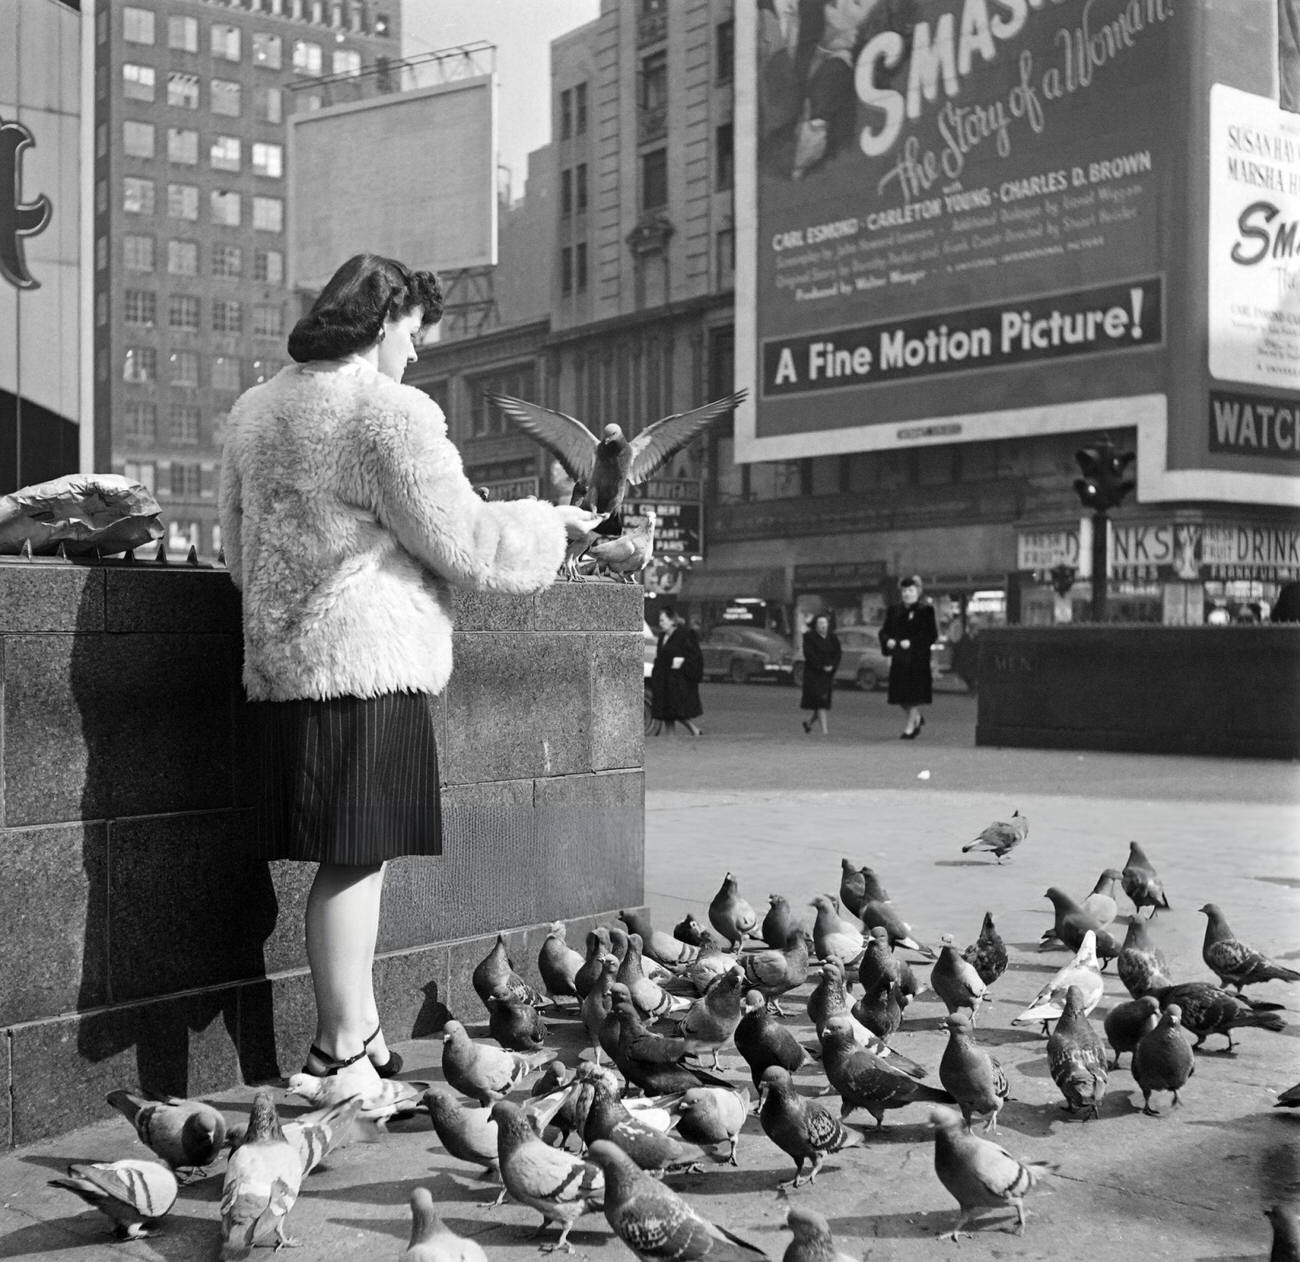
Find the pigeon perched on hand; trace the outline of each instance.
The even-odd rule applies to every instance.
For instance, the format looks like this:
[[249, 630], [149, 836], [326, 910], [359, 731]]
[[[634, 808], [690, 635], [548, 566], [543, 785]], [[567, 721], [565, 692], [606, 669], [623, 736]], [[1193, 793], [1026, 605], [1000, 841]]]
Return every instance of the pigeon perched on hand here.
[[[759, 1115], [763, 1130], [771, 1140], [794, 1160], [796, 1168], [794, 1179], [780, 1187], [798, 1187], [814, 1181], [828, 1155], [862, 1143], [865, 1135], [860, 1128], [848, 1126], [828, 1110], [796, 1092], [788, 1071], [779, 1066], [771, 1066], [763, 1074], [760, 1085], [761, 1101]], [[805, 1160], [811, 1164], [806, 1180], [802, 1173]]]
[[223, 1261], [250, 1258], [255, 1244], [274, 1233], [278, 1247], [294, 1247], [299, 1243], [286, 1234], [286, 1219], [296, 1201], [305, 1172], [299, 1149], [285, 1137], [269, 1090], [261, 1089], [255, 1095], [243, 1143], [228, 1159], [220, 1206]]
[[931, 1111], [930, 1120], [935, 1129], [935, 1171], [940, 1181], [959, 1203], [960, 1213], [952, 1232], [942, 1234], [956, 1242], [966, 1223], [978, 1209], [1012, 1205], [1017, 1211], [1016, 1234], [1023, 1235], [1027, 1216], [1022, 1200], [1040, 1181], [1044, 1171], [1054, 1170], [1055, 1166], [1043, 1162], [1023, 1163], [998, 1144], [965, 1132], [958, 1114], [949, 1108], [936, 1108]]
[[1043, 987], [1025, 1010], [1012, 1020], [1012, 1025], [1027, 1025], [1041, 1020], [1045, 1036], [1048, 1032], [1048, 1022], [1059, 1018], [1064, 1010], [1066, 995], [1070, 986], [1079, 986], [1082, 1002], [1082, 1012], [1089, 1014], [1100, 1001], [1104, 992], [1104, 985], [1095, 951], [1095, 938], [1092, 931], [1088, 929], [1074, 958], [1054, 975]]
[[1208, 903], [1198, 909], [1208, 917], [1202, 948], [1202, 957], [1207, 966], [1218, 975], [1223, 986], [1234, 985], [1239, 994], [1245, 986], [1275, 980], [1294, 982], [1300, 981], [1300, 972], [1276, 964], [1255, 948], [1237, 939], [1218, 906], [1213, 903]]
[[654, 510], [647, 508], [640, 522], [615, 538], [599, 540], [589, 545], [585, 555], [595, 562], [597, 568], [620, 576], [624, 583], [635, 583], [653, 557], [655, 531], [658, 518]]
[[949, 1040], [941, 1058], [938, 1072], [941, 1084], [959, 1105], [967, 1130], [971, 1128], [973, 1115], [985, 1116], [984, 1132], [996, 1132], [998, 1113], [1009, 1096], [1009, 1084], [999, 1062], [975, 1043], [969, 1014], [960, 1009], [949, 1014], [944, 1023], [949, 1033]]
[[1159, 909], [1170, 909], [1162, 882], [1138, 842], [1132, 840], [1127, 862], [1121, 874], [1121, 885], [1124, 892], [1134, 904], [1135, 911], [1139, 912], [1144, 905], [1151, 909], [1149, 918], [1153, 918]]
[[1174, 1002], [1181, 1010], [1183, 1028], [1195, 1037], [1194, 1050], [1201, 1047], [1210, 1034], [1221, 1034], [1228, 1040], [1227, 1052], [1231, 1052], [1235, 1046], [1231, 1030], [1252, 1027], [1279, 1033], [1286, 1028], [1286, 1021], [1280, 1014], [1283, 1005], [1252, 1001], [1206, 982], [1191, 982], [1160, 988], [1150, 992], [1163, 1008]]
[[754, 1262], [765, 1257], [762, 1251], [706, 1219], [681, 1196], [639, 1168], [615, 1143], [598, 1140], [589, 1151], [589, 1159], [603, 1170], [605, 1178], [604, 1214], [614, 1232], [641, 1262]]
[[496, 941], [489, 953], [475, 968], [472, 975], [472, 985], [486, 1007], [491, 998], [509, 999], [529, 1004], [535, 1007], [546, 1006], [546, 998], [514, 971], [513, 965], [508, 955], [503, 935], [498, 934]]
[[49, 1180], [48, 1184], [71, 1192], [114, 1222], [114, 1235], [120, 1240], [139, 1239], [153, 1235], [158, 1222], [174, 1205], [179, 1191], [176, 1176], [165, 1166], [153, 1161], [129, 1159], [110, 1163], [72, 1163], [67, 1168], [66, 1177]]
[[1150, 940], [1147, 924], [1136, 915], [1131, 918], [1116, 964], [1117, 974], [1132, 997], [1139, 998], [1153, 990], [1173, 984], [1164, 953]]
[[709, 1149], [725, 1143], [729, 1145], [727, 1162], [736, 1167], [739, 1135], [751, 1110], [751, 1101], [747, 1091], [717, 1087], [700, 1086], [688, 1089], [675, 1107], [676, 1118], [672, 1126], [684, 1139]]
[[140, 1140], [174, 1170], [200, 1171], [214, 1161], [224, 1146], [227, 1128], [224, 1116], [217, 1110], [204, 1102], [165, 1096], [145, 1097], [123, 1089], [110, 1092], [106, 1101], [119, 1111], [135, 1129]]
[[1150, 1116], [1160, 1116], [1150, 1105], [1150, 1095], [1156, 1091], [1171, 1091], [1173, 1107], [1180, 1103], [1179, 1092], [1195, 1071], [1195, 1058], [1192, 1049], [1180, 1032], [1181, 1011], [1175, 1003], [1165, 1008], [1157, 1025], [1141, 1038], [1132, 1056], [1132, 1074], [1143, 1094], [1143, 1113]]
[[708, 911], [710, 921], [719, 934], [731, 945], [733, 951], [738, 951], [745, 938], [753, 932], [758, 923], [757, 916], [752, 906], [739, 895], [737, 879], [728, 871], [719, 890], [710, 904]]
[[784, 1254], [781, 1262], [859, 1262], [855, 1258], [838, 1250], [825, 1217], [810, 1208], [799, 1206], [787, 1210], [787, 1225], [794, 1235]]
[[1107, 1040], [1116, 1054], [1109, 1068], [1118, 1069], [1121, 1054], [1134, 1052], [1143, 1035], [1155, 1028], [1159, 1020], [1161, 1008], [1160, 1002], [1151, 994], [1120, 1003], [1108, 1011], [1104, 1019], [1103, 1026]]
[[746, 397], [744, 390], [683, 413], [671, 415], [654, 421], [629, 441], [619, 424], [605, 424], [600, 440], [576, 418], [510, 396], [489, 392], [485, 394], [523, 431], [552, 453], [571, 477], [588, 485], [590, 506], [598, 513], [607, 514], [617, 530], [628, 487], [643, 482], [716, 419], [732, 411]]
[[571, 1252], [568, 1235], [576, 1221], [584, 1214], [600, 1208], [605, 1190], [603, 1175], [598, 1167], [574, 1155], [549, 1146], [536, 1134], [522, 1108], [508, 1101], [500, 1100], [491, 1107], [490, 1118], [498, 1126], [498, 1158], [505, 1194], [541, 1213], [544, 1227], [557, 1222], [562, 1228], [558, 1240], [545, 1251], [565, 1250]]
[[1016, 810], [1009, 821], [997, 821], [987, 826], [977, 837], [962, 847], [962, 853], [967, 853], [973, 850], [987, 850], [994, 854], [999, 865], [1003, 857], [1025, 840], [1028, 832], [1028, 820]]
[[807, 1051], [787, 1028], [769, 1011], [765, 997], [758, 991], [750, 990], [742, 1001], [742, 1017], [733, 1034], [735, 1046], [750, 1068], [752, 1079], [756, 1088], [760, 1085], [763, 1073], [770, 1065], [779, 1065], [793, 1074], [811, 1059]]
[[1071, 1114], [1081, 1110], [1085, 1119], [1098, 1117], [1108, 1084], [1107, 1061], [1103, 1043], [1082, 1010], [1083, 996], [1078, 986], [1072, 985], [1067, 990], [1063, 1012], [1048, 1040], [1047, 1051], [1049, 1072], [1065, 1099], [1065, 1106]]
[[437, 1214], [431, 1193], [425, 1187], [416, 1187], [411, 1193], [409, 1199], [412, 1215], [412, 1228], [409, 1246], [399, 1255], [398, 1262], [487, 1262], [487, 1255], [477, 1241], [457, 1235], [444, 1225]]
[[1052, 929], [1044, 932], [1040, 941], [1040, 949], [1054, 941], [1060, 942], [1073, 952], [1078, 950], [1085, 932], [1091, 930], [1094, 935], [1096, 952], [1103, 965], [1120, 954], [1121, 946], [1099, 923], [1063, 890], [1055, 886], [1050, 886], [1043, 895], [1052, 902], [1054, 910], [1054, 923]]
[[[460, 1022], [453, 1020], [446, 1023], [443, 1038], [442, 1067], [444, 1078], [456, 1090], [477, 1100], [480, 1105], [487, 1105], [502, 1098], [532, 1073], [549, 1063], [554, 1055], [545, 1052], [528, 1054], [509, 1051], [472, 1040]], [[416, 1084], [423, 1091], [431, 1084]]]
[[977, 940], [962, 953], [962, 958], [973, 966], [986, 987], [994, 984], [1005, 972], [1008, 962], [1008, 954], [1004, 943], [996, 928], [991, 911], [986, 911]]

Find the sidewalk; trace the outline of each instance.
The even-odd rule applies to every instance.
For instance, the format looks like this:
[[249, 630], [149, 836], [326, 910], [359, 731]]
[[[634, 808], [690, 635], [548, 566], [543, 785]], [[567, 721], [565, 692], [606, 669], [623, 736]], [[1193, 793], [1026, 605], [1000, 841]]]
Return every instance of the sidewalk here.
[[[1056, 883], [1081, 898], [1104, 866], [1122, 867], [1130, 839], [1139, 839], [1165, 879], [1173, 907], [1152, 925], [1178, 981], [1208, 976], [1199, 956], [1205, 900], [1218, 901], [1238, 934], [1292, 967], [1300, 957], [1300, 865], [1294, 768], [1281, 764], [975, 749], [961, 728], [963, 710], [936, 707], [923, 742], [863, 741], [845, 734], [816, 746], [802, 737], [710, 737], [650, 744], [647, 771], [647, 897], [656, 923], [668, 929], [688, 909], [702, 920], [727, 869], [762, 918], [770, 892], [784, 892], [797, 912], [817, 893], [837, 889], [841, 856], [873, 866], [923, 941], [951, 932], [960, 947], [973, 940], [985, 909], [993, 910], [1013, 961], [980, 1018], [979, 1039], [1006, 1067], [1014, 1099], [1002, 1112], [999, 1140], [1019, 1157], [1057, 1162], [1061, 1172], [1030, 1198], [1026, 1237], [1007, 1234], [1008, 1213], [996, 1213], [958, 1246], [933, 1238], [955, 1220], [955, 1204], [935, 1178], [925, 1105], [891, 1113], [886, 1129], [864, 1147], [830, 1158], [816, 1184], [786, 1197], [775, 1190], [794, 1168], [751, 1119], [741, 1140], [739, 1166], [671, 1180], [700, 1210], [778, 1259], [790, 1239], [783, 1220], [791, 1203], [824, 1212], [844, 1253], [869, 1259], [1131, 1259], [1253, 1259], [1267, 1256], [1270, 1234], [1261, 1207], [1300, 1196], [1300, 1118], [1271, 1107], [1275, 1094], [1300, 1079], [1300, 985], [1269, 984], [1253, 994], [1287, 1006], [1287, 1032], [1238, 1031], [1239, 1054], [1204, 1053], [1176, 1111], [1158, 1096], [1159, 1119], [1141, 1116], [1128, 1067], [1113, 1072], [1101, 1119], [1083, 1125], [1066, 1117], [1047, 1072], [1042, 1038], [1009, 1022], [1068, 955], [1035, 951], [1050, 910], [1042, 891]], [[396, 1124], [388, 1143], [346, 1149], [309, 1180], [289, 1221], [299, 1260], [397, 1258], [410, 1230], [406, 1198], [417, 1182], [430, 1186], [450, 1227], [478, 1239], [493, 1260], [526, 1262], [555, 1232], [530, 1240], [540, 1216], [515, 1204], [487, 1212], [496, 1192], [444, 1154], [424, 1117]], [[187, 1260], [216, 1258], [222, 1169], [187, 1189], [154, 1240], [112, 1245], [104, 1219], [45, 1182], [70, 1161], [145, 1154], [115, 1115], [103, 1124], [0, 1158], [0, 1257]], [[943, 1009], [930, 994], [918, 1001], [895, 1041], [900, 1051], [930, 1067], [933, 1083], [946, 1037], [936, 1026]], [[985, 825], [1017, 808], [1031, 820], [1029, 838], [1005, 865], [959, 849]], [[570, 1237], [579, 1254], [620, 1262], [631, 1257], [597, 1213], [582, 1220]], [[439, 1042], [400, 1043], [411, 1077], [438, 1077]], [[218, 1100], [232, 1118], [247, 1111], [251, 1090], [239, 1089]], [[564, 1017], [551, 1022], [556, 1046], [575, 1048], [574, 1024]], [[1110, 969], [1094, 1025], [1124, 991]], [[749, 1081], [735, 1052], [722, 1055], [729, 1077]], [[798, 1076], [806, 1092], [816, 1091], [820, 1069]], [[801, 1010], [791, 1028], [813, 1042]], [[1121, 899], [1120, 936], [1132, 908]]]

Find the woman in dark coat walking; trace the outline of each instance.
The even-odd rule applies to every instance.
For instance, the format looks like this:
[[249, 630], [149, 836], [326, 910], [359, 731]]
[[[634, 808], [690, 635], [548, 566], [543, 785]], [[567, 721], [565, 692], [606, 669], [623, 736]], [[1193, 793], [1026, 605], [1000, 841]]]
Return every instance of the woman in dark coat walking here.
[[817, 614], [803, 636], [803, 671], [800, 709], [812, 711], [811, 717], [802, 723], [805, 733], [811, 732], [814, 723], [819, 723], [823, 736], [828, 734], [827, 715], [831, 707], [835, 675], [840, 663], [842, 652], [839, 640], [830, 629], [829, 617], [825, 614]]
[[674, 732], [676, 722], [681, 722], [693, 737], [701, 735], [701, 729], [692, 721], [703, 713], [698, 686], [703, 677], [703, 657], [696, 633], [678, 619], [673, 607], [665, 606], [660, 611], [658, 644], [650, 680], [653, 727], [652, 734], [659, 735], [666, 724], [668, 732]]
[[932, 702], [930, 649], [939, 636], [933, 607], [921, 602], [922, 585], [919, 577], [913, 574], [900, 581], [900, 603], [889, 607], [878, 637], [883, 653], [891, 658], [887, 703], [902, 706], [907, 712], [907, 723], [899, 739], [913, 740], [919, 735], [924, 719], [919, 707]]

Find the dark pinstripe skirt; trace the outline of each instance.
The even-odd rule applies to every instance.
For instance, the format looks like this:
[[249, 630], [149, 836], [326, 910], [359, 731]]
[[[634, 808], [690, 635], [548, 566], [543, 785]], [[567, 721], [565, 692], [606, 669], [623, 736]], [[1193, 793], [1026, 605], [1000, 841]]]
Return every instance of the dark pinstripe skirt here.
[[261, 857], [368, 866], [401, 855], [439, 855], [442, 851], [439, 777], [434, 728], [428, 695], [398, 692], [367, 699], [348, 697], [256, 703], [261, 785], [258, 838]]

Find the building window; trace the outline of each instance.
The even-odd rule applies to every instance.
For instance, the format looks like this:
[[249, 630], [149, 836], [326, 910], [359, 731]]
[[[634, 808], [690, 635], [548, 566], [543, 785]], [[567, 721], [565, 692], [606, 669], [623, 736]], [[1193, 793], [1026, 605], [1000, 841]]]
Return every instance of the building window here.
[[173, 497], [188, 499], [196, 499], [200, 496], [201, 478], [201, 469], [199, 463], [185, 463], [172, 461], [170, 469], [170, 489]]
[[571, 169], [566, 168], [561, 171], [561, 183], [560, 212], [562, 217], [570, 217], [573, 207], [573, 173]]
[[188, 184], [172, 183], [167, 186], [167, 217], [193, 222], [198, 220], [199, 190], [197, 186]]
[[130, 156], [144, 158], [153, 158], [155, 154], [155, 130], [154, 125], [131, 120], [126, 120], [123, 125], [123, 140], [125, 153]]
[[199, 384], [199, 356], [197, 352], [189, 350], [175, 350], [169, 355], [170, 381], [171, 386], [186, 388], [197, 388]]
[[174, 294], [169, 297], [168, 308], [168, 324], [170, 329], [192, 332], [198, 332], [200, 325], [200, 300], [196, 295]]
[[254, 33], [252, 37], [252, 57], [255, 65], [277, 70], [282, 67], [282, 41], [280, 36], [264, 33]]
[[96, 213], [102, 215], [107, 213], [108, 207], [108, 195], [107, 182], [99, 179], [96, 183], [95, 197]]
[[154, 67], [125, 62], [122, 67], [123, 93], [125, 99], [152, 102], [155, 96], [156, 74]]
[[731, 190], [734, 185], [734, 158], [733, 123], [726, 123], [716, 128], [715, 157], [715, 167], [717, 175], [716, 187], [720, 190]]
[[199, 79], [197, 75], [180, 72], [171, 72], [168, 77], [167, 102], [170, 106], [195, 110], [199, 109]]
[[108, 262], [108, 242], [106, 236], [101, 235], [96, 238], [95, 251], [95, 264], [96, 270], [106, 270]]
[[572, 272], [572, 260], [573, 252], [571, 247], [562, 247], [561, 252], [560, 269], [561, 291], [565, 296], [572, 292], [573, 277]]
[[505, 394], [518, 398], [528, 399], [536, 397], [536, 374], [532, 365], [528, 364], [500, 371], [488, 376], [467, 380], [467, 388], [470, 400], [470, 419], [471, 433], [475, 436], [508, 433], [511, 428], [501, 410], [485, 398], [485, 392]]
[[728, 228], [719, 231], [716, 235], [716, 265], [717, 269], [716, 288], [725, 290], [734, 287], [735, 279], [735, 235], [733, 229]]
[[332, 71], [334, 75], [356, 77], [361, 74], [362, 66], [362, 58], [359, 50], [347, 49], [334, 50], [332, 57]]
[[212, 190], [210, 197], [210, 219], [213, 224], [236, 227], [240, 225], [242, 207], [240, 193], [228, 190]]
[[283, 230], [283, 216], [284, 204], [282, 199], [256, 196], [253, 199], [253, 225], [255, 229], [278, 233]]
[[154, 272], [154, 262], [155, 240], [150, 236], [131, 234], [125, 234], [123, 240], [123, 253], [124, 265], [127, 270], [150, 273]]
[[252, 146], [251, 162], [253, 173], [272, 178], [282, 177], [283, 154], [282, 145], [265, 142], [254, 142]]
[[720, 83], [730, 82], [734, 74], [734, 21], [729, 19], [717, 24], [715, 35], [715, 80]]
[[570, 88], [560, 92], [560, 113], [561, 117], [560, 130], [560, 138], [565, 141], [573, 136], [573, 92]]
[[199, 440], [200, 418], [200, 409], [197, 405], [180, 403], [171, 405], [170, 416], [170, 437], [172, 442], [178, 445], [196, 445]]
[[666, 108], [668, 95], [668, 64], [666, 51], [658, 51], [642, 58], [640, 107], [644, 110], [660, 110]]
[[283, 332], [283, 310], [281, 306], [275, 305], [258, 304], [253, 307], [253, 334], [259, 336], [280, 337]]
[[212, 247], [211, 256], [211, 274], [216, 277], [239, 277], [242, 273], [242, 249], [238, 246], [217, 244]]
[[95, 306], [95, 323], [97, 327], [103, 327], [107, 325], [108, 319], [108, 296], [106, 291], [101, 291], [96, 295]]
[[168, 244], [168, 273], [172, 275], [189, 276], [196, 276], [198, 272], [198, 247], [196, 242], [183, 240], [170, 240]]
[[586, 291], [588, 284], [588, 250], [586, 241], [575, 245], [574, 259], [575, 273], [574, 287], [579, 292]]
[[214, 23], [211, 29], [211, 54], [215, 58], [236, 62], [240, 61], [240, 29], [232, 25]]
[[198, 23], [196, 18], [172, 16], [168, 20], [168, 41], [170, 49], [192, 53], [198, 53]]
[[213, 114], [230, 117], [239, 117], [241, 113], [241, 86], [238, 82], [221, 79], [213, 79], [210, 84], [210, 107]]
[[277, 124], [282, 123], [282, 97], [280, 88], [265, 86], [255, 86], [253, 96], [255, 118], [261, 121]]
[[96, 140], [95, 149], [97, 158], [102, 158], [107, 156], [108, 150], [108, 128], [106, 123], [99, 123], [96, 127]]
[[237, 358], [229, 356], [217, 356], [212, 359], [211, 381], [212, 389], [233, 392], [238, 392], [241, 388], [240, 362]]
[[137, 400], [125, 402], [124, 411], [123, 438], [128, 444], [139, 445], [152, 445], [156, 440], [156, 406], [153, 402]]
[[584, 82], [577, 85], [574, 89], [574, 127], [576, 136], [586, 134], [588, 122], [588, 95], [587, 84]]
[[134, 346], [126, 348], [123, 361], [123, 381], [135, 383], [149, 383], [157, 380], [157, 353], [155, 348]]
[[123, 180], [123, 209], [125, 213], [147, 215], [152, 215], [155, 211], [155, 186], [154, 181], [128, 176]]
[[168, 128], [168, 160], [177, 164], [198, 165], [199, 132], [195, 129]]
[[238, 333], [242, 332], [242, 307], [239, 301], [233, 300], [213, 299], [212, 304], [212, 328], [215, 332]]
[[641, 209], [644, 211], [663, 208], [668, 204], [667, 165], [667, 148], [661, 148], [642, 154], [642, 188]]
[[269, 251], [257, 250], [254, 256], [254, 280], [275, 285], [283, 284], [284, 271], [282, 253], [278, 251]]
[[123, 10], [123, 37], [127, 42], [148, 45], [155, 44], [155, 16], [153, 11], [133, 6], [125, 6]]
[[154, 462], [125, 462], [123, 466], [123, 473], [126, 478], [142, 486], [151, 493], [155, 493], [156, 466]]
[[124, 294], [124, 306], [123, 311], [125, 324], [135, 326], [152, 327], [156, 324], [157, 298], [153, 291], [130, 289], [125, 289]]
[[213, 137], [210, 149], [210, 167], [215, 170], [238, 172], [241, 166], [241, 141], [238, 136], [218, 135]]
[[292, 64], [295, 71], [311, 75], [320, 75], [322, 68], [322, 50], [320, 45], [309, 41], [295, 40], [293, 46]]

